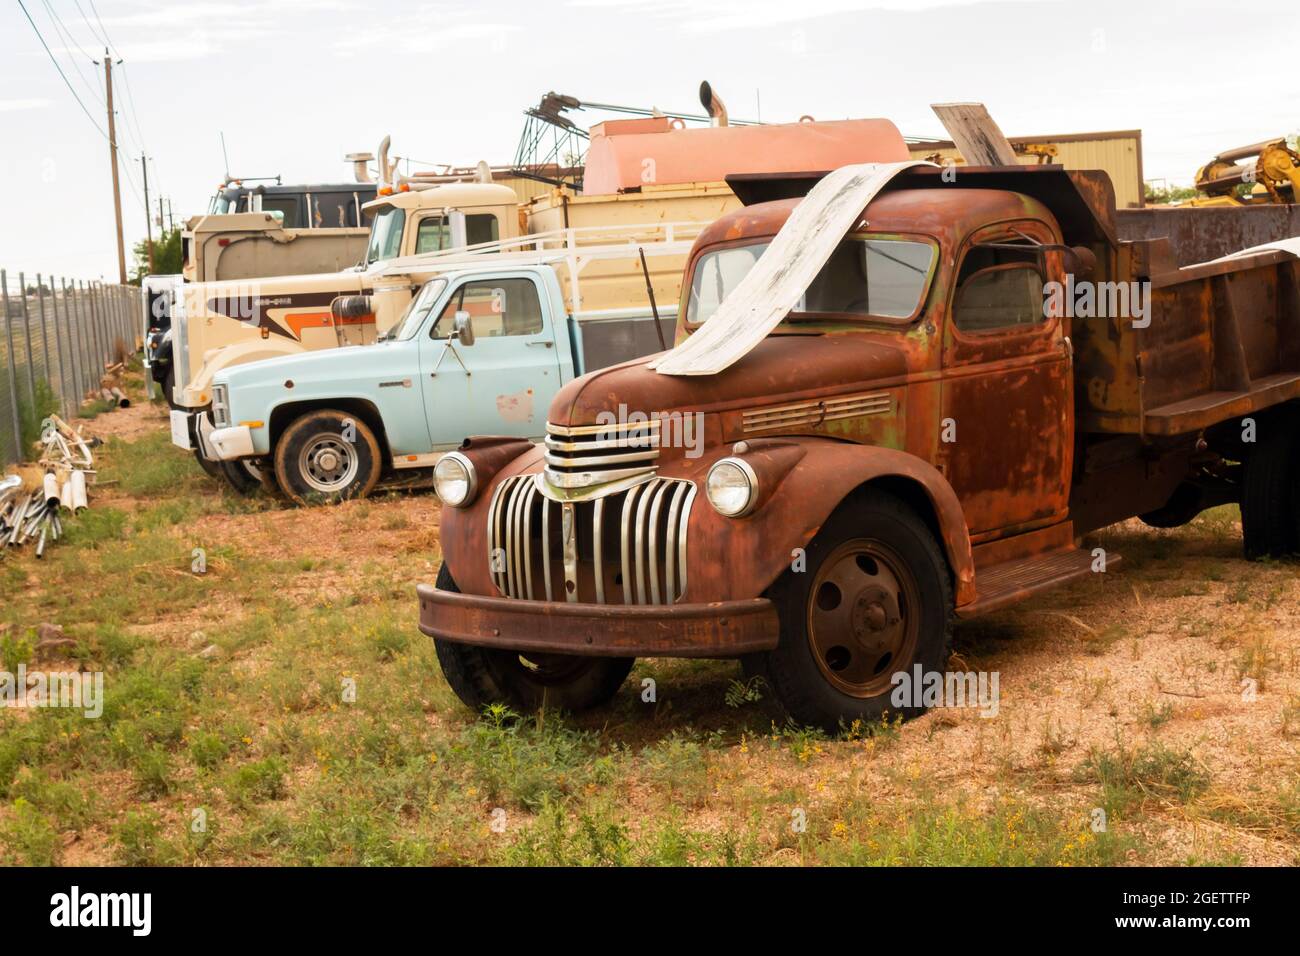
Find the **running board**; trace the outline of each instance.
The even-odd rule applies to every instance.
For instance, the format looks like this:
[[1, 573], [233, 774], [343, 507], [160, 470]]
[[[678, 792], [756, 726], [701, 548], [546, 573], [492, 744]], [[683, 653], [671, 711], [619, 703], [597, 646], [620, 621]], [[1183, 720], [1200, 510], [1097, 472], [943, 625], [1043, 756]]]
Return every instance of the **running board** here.
[[[1038, 593], [1083, 577], [1093, 573], [1094, 557], [1091, 550], [1071, 548], [988, 566], [976, 574], [976, 600], [955, 610], [959, 618], [968, 618], [998, 610]], [[1106, 570], [1110, 571], [1120, 560], [1118, 555], [1107, 553], [1105, 557]]]

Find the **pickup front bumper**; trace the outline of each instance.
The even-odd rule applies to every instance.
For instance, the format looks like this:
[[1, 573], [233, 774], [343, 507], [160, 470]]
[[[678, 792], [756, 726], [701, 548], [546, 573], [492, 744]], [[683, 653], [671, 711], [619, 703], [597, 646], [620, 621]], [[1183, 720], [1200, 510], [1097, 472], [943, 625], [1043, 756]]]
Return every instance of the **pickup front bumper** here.
[[205, 434], [207, 448], [212, 452], [210, 459], [224, 461], [252, 457], [256, 455], [251, 428], [243, 424], [229, 427], [213, 429]]
[[779, 634], [778, 615], [772, 602], [764, 598], [701, 604], [650, 605], [615, 605], [533, 601], [456, 593], [423, 584], [417, 586], [420, 608], [420, 630], [426, 635], [444, 640], [512, 651], [612, 657], [644, 657], [730, 658], [775, 648]]

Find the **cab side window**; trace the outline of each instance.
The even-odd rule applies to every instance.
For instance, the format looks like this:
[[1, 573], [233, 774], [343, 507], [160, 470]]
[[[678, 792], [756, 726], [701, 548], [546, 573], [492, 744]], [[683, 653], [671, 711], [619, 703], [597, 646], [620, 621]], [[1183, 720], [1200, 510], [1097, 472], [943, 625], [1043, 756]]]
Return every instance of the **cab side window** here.
[[446, 338], [453, 328], [455, 312], [464, 311], [470, 313], [476, 338], [525, 335], [540, 333], [543, 328], [542, 312], [537, 287], [532, 280], [525, 278], [467, 281], [453, 292], [432, 331], [433, 338]]
[[976, 245], [968, 250], [959, 273], [953, 315], [957, 328], [963, 332], [976, 333], [1028, 328], [1046, 321], [1043, 290], [1044, 282], [1040, 261], [1032, 245], [1026, 244], [1023, 250], [1000, 244], [996, 247]]
[[[416, 235], [415, 254], [438, 251], [450, 248], [452, 243], [450, 222], [441, 215], [427, 216], [419, 222]], [[499, 233], [497, 217], [491, 214], [473, 214], [466, 216], [466, 241], [470, 245], [496, 241]]]

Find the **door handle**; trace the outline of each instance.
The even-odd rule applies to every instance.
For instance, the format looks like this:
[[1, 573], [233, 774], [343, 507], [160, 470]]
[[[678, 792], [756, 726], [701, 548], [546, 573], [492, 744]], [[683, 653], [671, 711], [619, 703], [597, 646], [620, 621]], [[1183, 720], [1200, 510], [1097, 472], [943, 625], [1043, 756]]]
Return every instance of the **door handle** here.
[[553, 343], [549, 340], [534, 340], [523, 343], [527, 346], [539, 346], [549, 348], [553, 347]]

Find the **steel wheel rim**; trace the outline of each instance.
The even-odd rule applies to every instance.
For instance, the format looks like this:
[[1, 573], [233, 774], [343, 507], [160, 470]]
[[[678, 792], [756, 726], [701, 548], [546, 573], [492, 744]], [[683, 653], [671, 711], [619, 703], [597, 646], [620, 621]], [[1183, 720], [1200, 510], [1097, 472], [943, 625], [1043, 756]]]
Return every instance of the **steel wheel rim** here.
[[824, 678], [839, 691], [855, 698], [871, 698], [886, 692], [892, 685], [892, 674], [914, 658], [919, 632], [919, 586], [898, 553], [879, 540], [855, 538], [838, 546], [820, 565], [808, 596], [805, 623], [812, 655]]
[[355, 478], [359, 469], [359, 460], [355, 447], [336, 434], [322, 434], [312, 438], [303, 447], [299, 457], [299, 471], [307, 485], [316, 491], [327, 494], [337, 492], [347, 487]]

